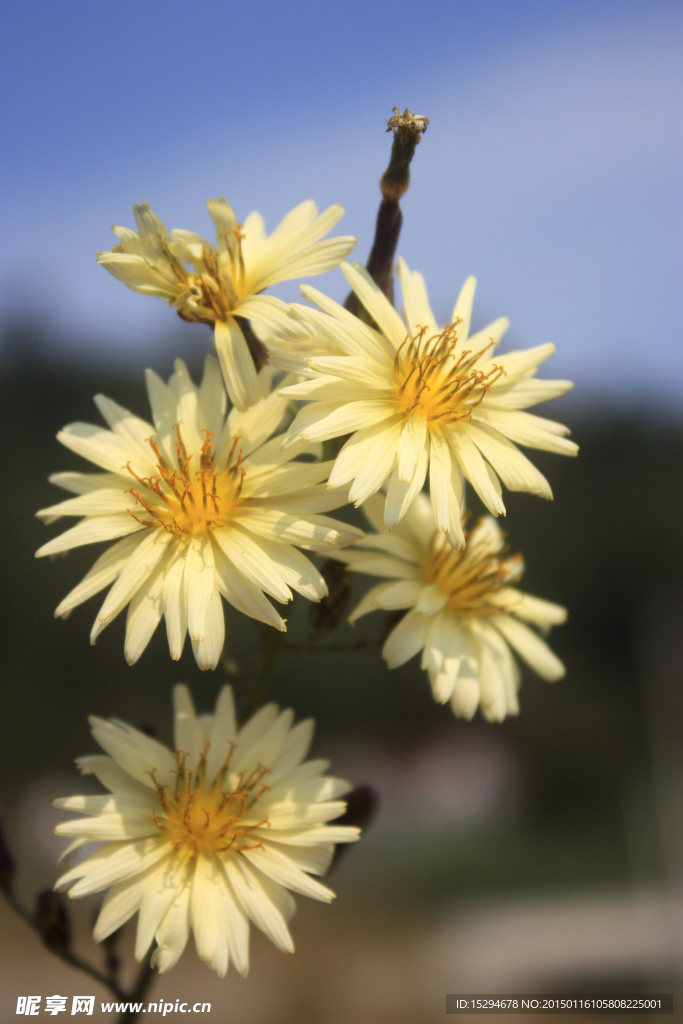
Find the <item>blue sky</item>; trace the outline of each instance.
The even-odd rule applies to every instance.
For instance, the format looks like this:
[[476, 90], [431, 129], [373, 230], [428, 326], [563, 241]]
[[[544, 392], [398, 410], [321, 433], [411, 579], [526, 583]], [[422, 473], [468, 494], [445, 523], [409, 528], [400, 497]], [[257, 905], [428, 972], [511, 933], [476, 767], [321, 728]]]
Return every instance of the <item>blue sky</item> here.
[[[103, 355], [158, 354], [160, 338], [172, 343], [180, 327], [164, 303], [131, 293], [93, 262], [94, 251], [112, 246], [111, 223], [132, 224], [131, 204], [146, 198], [168, 226], [210, 230], [203, 200], [225, 192], [240, 216], [260, 208], [270, 228], [296, 203], [311, 197], [322, 207], [338, 200], [347, 210], [340, 229], [360, 237], [355, 257], [366, 259], [379, 195], [376, 184], [390, 150], [382, 127], [394, 103], [431, 117], [431, 125], [416, 155], [399, 251], [425, 274], [437, 316], [448, 319], [458, 287], [470, 272], [478, 277], [475, 324], [506, 314], [512, 322], [509, 345], [524, 347], [552, 339], [559, 349], [547, 370], [576, 380], [593, 399], [628, 403], [637, 393], [675, 408], [683, 397], [681, 325], [681, 4], [649, 0], [530, 0], [309, 2], [128, 2], [4, 0], [2, 299], [0, 317], [41, 320], [59, 345]], [[317, 283], [337, 297], [346, 291], [337, 270]], [[279, 289], [283, 297], [296, 298], [294, 285]]]

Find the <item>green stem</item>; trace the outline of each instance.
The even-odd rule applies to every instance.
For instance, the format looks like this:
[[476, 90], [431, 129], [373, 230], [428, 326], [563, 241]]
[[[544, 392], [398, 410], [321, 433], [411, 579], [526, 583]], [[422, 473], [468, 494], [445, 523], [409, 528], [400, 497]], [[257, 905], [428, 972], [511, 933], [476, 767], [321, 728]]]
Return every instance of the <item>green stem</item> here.
[[[151, 964], [151, 951], [143, 962], [139, 973], [133, 988], [127, 997], [129, 1003], [138, 1003], [142, 1001], [150, 986], [155, 976], [155, 971]], [[118, 1024], [131, 1024], [138, 1020], [139, 1012], [132, 1009], [129, 1007], [119, 1018]]]
[[[122, 1000], [126, 999], [126, 993], [117, 985], [115, 981], [69, 950], [46, 946], [53, 954], [71, 966], [82, 971], [110, 990], [116, 998]], [[11, 891], [4, 889], [4, 894], [9, 905], [32, 929], [36, 930], [33, 915], [20, 904]]]
[[254, 674], [245, 698], [242, 716], [242, 722], [247, 721], [258, 709], [266, 692], [276, 665], [282, 652], [284, 635], [281, 631], [271, 628], [259, 663]]

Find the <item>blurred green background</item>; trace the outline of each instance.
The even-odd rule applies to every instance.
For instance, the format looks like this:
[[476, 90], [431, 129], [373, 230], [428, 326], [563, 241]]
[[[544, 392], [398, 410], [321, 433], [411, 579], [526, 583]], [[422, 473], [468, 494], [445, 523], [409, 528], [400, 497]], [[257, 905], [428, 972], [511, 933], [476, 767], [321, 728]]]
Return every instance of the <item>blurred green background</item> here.
[[[334, 772], [378, 789], [380, 812], [363, 842], [346, 855], [331, 882], [341, 896], [334, 908], [304, 908], [294, 936], [313, 948], [282, 981], [288, 992], [279, 1020], [338, 1020], [328, 999], [341, 983], [332, 959], [320, 968], [313, 988], [308, 974], [320, 942], [386, 953], [376, 984], [388, 997], [367, 1017], [368, 994], [349, 1001], [345, 1020], [431, 1020], [442, 1014], [443, 981], [434, 981], [422, 1004], [425, 968], [398, 1007], [388, 999], [419, 949], [436, 973], [440, 955], [449, 991], [499, 988], [497, 979], [560, 986], [648, 988], [676, 985], [681, 853], [680, 747], [683, 586], [683, 431], [679, 423], [602, 414], [599, 396], [584, 396], [581, 406], [564, 399], [541, 411], [568, 422], [581, 449], [578, 460], [537, 453], [532, 457], [554, 486], [555, 502], [508, 493], [509, 542], [526, 556], [525, 590], [569, 606], [569, 621], [552, 632], [551, 645], [568, 667], [566, 679], [550, 686], [525, 671], [520, 716], [501, 725], [454, 720], [449, 707], [436, 706], [417, 660], [389, 673], [377, 651], [285, 656], [279, 666], [268, 696], [318, 721], [314, 753], [332, 758]], [[99, 421], [90, 396], [101, 390], [145, 418], [149, 414], [140, 372], [52, 358], [38, 328], [14, 328], [7, 337], [0, 406], [6, 534], [4, 550], [2, 800], [25, 899], [55, 880], [54, 858], [63, 844], [50, 834], [58, 817], [48, 799], [87, 788], [71, 765], [75, 756], [95, 750], [85, 719], [89, 712], [153, 726], [164, 741], [171, 741], [170, 687], [179, 679], [190, 684], [199, 711], [211, 710], [219, 686], [228, 678], [240, 697], [262, 629], [228, 609], [226, 653], [235, 663], [233, 675], [199, 672], [188, 648], [178, 664], [170, 662], [163, 626], [135, 667], [123, 662], [123, 615], [90, 648], [88, 638], [98, 599], [76, 609], [66, 621], [53, 619], [53, 608], [94, 561], [96, 551], [82, 548], [52, 562], [33, 559], [33, 552], [62, 526], [41, 526], [33, 514], [58, 498], [47, 474], [84, 465], [53, 437], [70, 420]], [[199, 327], [183, 335], [180, 345], [196, 379], [211, 338]], [[297, 598], [289, 619], [293, 639], [308, 635], [308, 604]], [[378, 634], [383, 622], [370, 616], [354, 630], [342, 625], [334, 640]], [[249, 987], [240, 989], [245, 1021], [267, 1012]], [[182, 960], [194, 986], [205, 984], [191, 952]], [[485, 956], [477, 971], [462, 966], [480, 943]], [[86, 950], [90, 909], [76, 909]], [[370, 953], [359, 958], [361, 976], [370, 971]], [[179, 975], [163, 983], [182, 996]], [[235, 981], [214, 998], [233, 998]], [[171, 359], [157, 361], [156, 370], [168, 374]], [[256, 939], [264, 964], [274, 960]], [[490, 945], [510, 931], [497, 954]], [[357, 580], [355, 598], [368, 586]]]

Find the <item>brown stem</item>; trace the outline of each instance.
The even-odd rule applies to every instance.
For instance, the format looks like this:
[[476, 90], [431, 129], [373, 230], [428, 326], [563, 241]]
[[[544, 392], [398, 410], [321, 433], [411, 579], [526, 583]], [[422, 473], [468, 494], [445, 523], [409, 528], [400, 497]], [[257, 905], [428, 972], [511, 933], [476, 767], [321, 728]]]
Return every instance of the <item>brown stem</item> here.
[[[17, 900], [12, 883], [14, 864], [4, 839], [0, 834], [0, 860], [7, 868], [0, 878], [0, 887], [9, 905], [27, 925], [39, 934], [46, 948], [65, 963], [86, 974], [109, 990], [117, 1001], [130, 1004], [140, 1002], [154, 977], [154, 971], [151, 965], [151, 953], [145, 958], [132, 989], [128, 992], [121, 987], [117, 977], [119, 962], [111, 945], [108, 952], [107, 975], [71, 951], [71, 928], [69, 918], [60, 895], [51, 890], [42, 891], [37, 898], [35, 913], [31, 913]], [[131, 1024], [138, 1019], [138, 1012], [128, 1007], [121, 1016], [119, 1024]]]
[[[387, 123], [387, 131], [392, 131], [394, 135], [389, 164], [380, 181], [382, 197], [377, 217], [374, 240], [367, 265], [368, 272], [393, 305], [393, 265], [403, 217], [399, 205], [399, 200], [410, 186], [410, 166], [416, 147], [427, 127], [429, 118], [413, 115], [407, 108], [402, 114], [394, 106], [394, 115]], [[352, 291], [345, 301], [345, 308], [366, 322], [374, 326], [374, 322]]]
[[[72, 952], [68, 949], [60, 947], [46, 946], [55, 955], [71, 966], [84, 972], [110, 990], [115, 997], [120, 1000], [126, 999], [127, 995], [112, 979]], [[34, 916], [18, 902], [11, 889], [3, 888], [4, 894], [9, 905], [32, 929], [37, 930]]]
[[[374, 240], [366, 267], [371, 276], [393, 305], [394, 300], [393, 277], [393, 267], [396, 250], [403, 220], [403, 216], [398, 201], [382, 198], [377, 216]], [[374, 325], [374, 321], [369, 316], [353, 290], [345, 301], [345, 308], [361, 319]]]
[[137, 1021], [141, 1012], [131, 1009], [130, 1004], [140, 1003], [147, 992], [155, 976], [155, 971], [151, 964], [151, 951], [142, 963], [137, 979], [133, 988], [127, 996], [129, 1007], [123, 1013], [119, 1019], [118, 1024], [132, 1024]]

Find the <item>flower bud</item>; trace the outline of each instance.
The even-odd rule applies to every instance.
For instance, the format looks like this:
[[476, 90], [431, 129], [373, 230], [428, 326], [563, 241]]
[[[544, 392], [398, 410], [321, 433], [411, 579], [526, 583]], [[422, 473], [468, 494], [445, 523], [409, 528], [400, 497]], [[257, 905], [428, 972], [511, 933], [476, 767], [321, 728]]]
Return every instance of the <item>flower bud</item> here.
[[413, 114], [407, 109], [402, 113], [394, 106], [392, 116], [387, 122], [387, 131], [393, 131], [394, 138], [390, 162], [380, 181], [383, 197], [390, 202], [398, 201], [407, 190], [410, 183], [409, 166], [421, 137], [427, 129], [429, 118]]
[[69, 951], [72, 938], [71, 922], [62, 895], [50, 889], [45, 889], [38, 894], [34, 913], [34, 924], [46, 947], [57, 954], [63, 954]]
[[[347, 809], [345, 813], [329, 824], [336, 825], [351, 825], [361, 828], [364, 833], [370, 826], [378, 813], [380, 800], [378, 791], [369, 784], [361, 784], [344, 796], [347, 804]], [[333, 857], [330, 870], [337, 865], [343, 851], [342, 845], [337, 845]]]
[[15, 863], [6, 840], [2, 819], [0, 817], [0, 889], [9, 894], [12, 888], [12, 881], [15, 869]]

